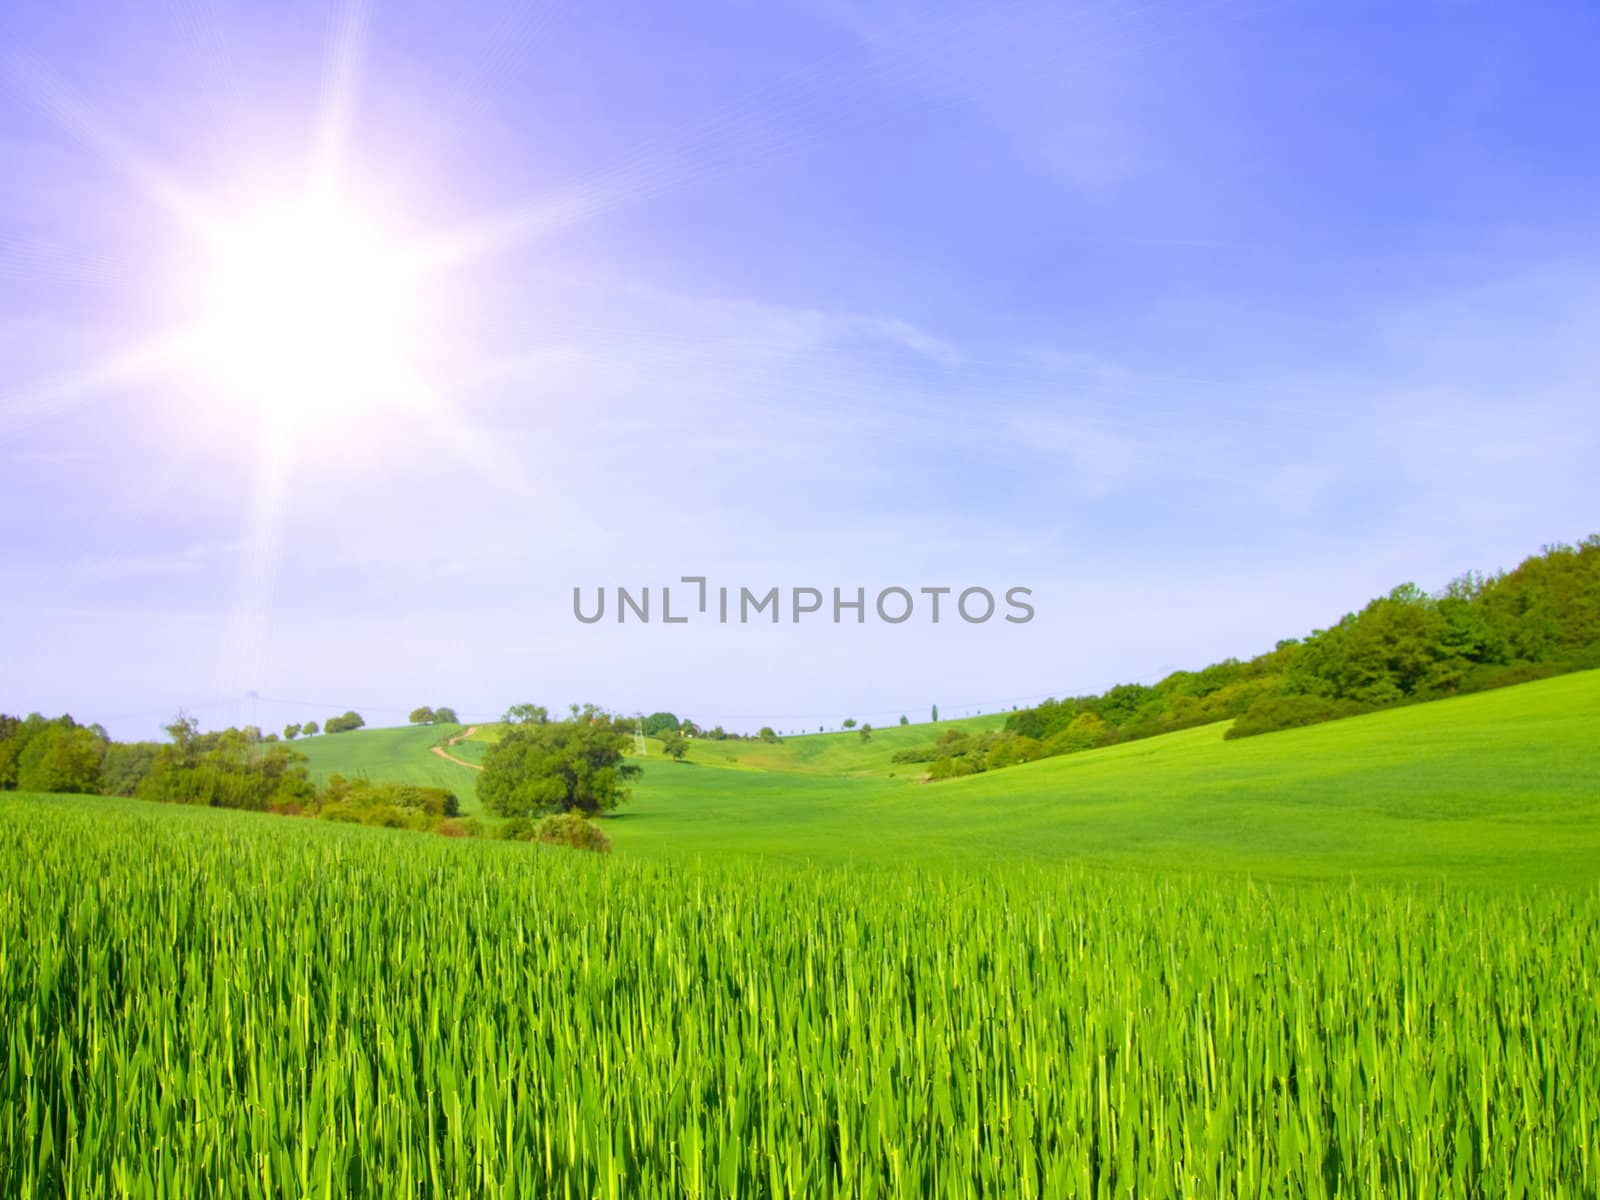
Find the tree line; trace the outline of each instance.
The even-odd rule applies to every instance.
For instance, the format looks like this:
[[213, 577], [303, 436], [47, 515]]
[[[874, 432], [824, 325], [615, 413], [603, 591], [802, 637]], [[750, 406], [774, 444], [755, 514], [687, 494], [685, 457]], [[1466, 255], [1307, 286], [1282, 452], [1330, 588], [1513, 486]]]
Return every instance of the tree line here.
[[165, 728], [167, 742], [114, 743], [100, 726], [81, 726], [69, 715], [56, 718], [0, 716], [0, 789], [125, 796], [160, 802], [237, 809], [463, 836], [493, 835], [604, 851], [610, 843], [587, 819], [612, 810], [629, 798], [628, 784], [640, 771], [623, 760], [631, 732], [624, 733], [610, 715], [593, 706], [574, 707], [568, 721], [533, 720], [510, 731], [486, 756], [479, 791], [490, 811], [508, 819], [492, 830], [461, 812], [458, 796], [446, 788], [331, 776], [319, 787], [307, 771], [308, 758], [285, 741], [251, 726], [203, 733], [194, 719], [181, 713]]
[[1053, 700], [1010, 714], [1003, 729], [980, 734], [948, 729], [932, 746], [896, 753], [895, 761], [928, 763], [930, 779], [960, 776], [1231, 719], [1225, 738], [1245, 737], [1403, 705], [1485, 690], [1600, 666], [1600, 537], [1598, 533], [1575, 545], [1551, 544], [1510, 572], [1464, 574], [1433, 595], [1408, 582], [1305, 638], [1280, 640], [1272, 650], [1245, 661], [1230, 658], [1196, 671], [1177, 671], [1153, 685], [1126, 682], [1100, 693]]

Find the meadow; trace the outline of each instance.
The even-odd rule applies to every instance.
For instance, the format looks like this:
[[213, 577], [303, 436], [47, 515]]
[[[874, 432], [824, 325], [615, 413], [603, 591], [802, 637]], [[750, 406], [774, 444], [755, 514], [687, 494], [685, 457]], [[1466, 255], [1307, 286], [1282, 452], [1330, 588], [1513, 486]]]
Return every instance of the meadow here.
[[[1225, 723], [938, 783], [917, 782], [922, 766], [892, 763], [893, 736], [930, 743], [937, 732], [926, 725], [883, 731], [865, 745], [853, 734], [811, 735], [777, 744], [697, 742], [682, 765], [650, 755], [633, 801], [605, 824], [619, 851], [672, 854], [686, 847], [701, 853], [774, 857], [793, 862], [958, 861], [999, 866], [1024, 861], [1143, 871], [1204, 871], [1282, 880], [1449, 882], [1490, 887], [1539, 883], [1583, 886], [1600, 880], [1600, 671], [1588, 672], [1247, 739], [1224, 741]], [[848, 774], [830, 775], [807, 768], [820, 760], [849, 763]]]
[[[308, 758], [306, 766], [313, 781], [321, 785], [335, 772], [347, 778], [367, 778], [375, 781], [405, 783], [449, 788], [461, 799], [463, 812], [474, 813], [478, 808], [476, 790], [477, 773], [432, 753], [432, 747], [463, 731], [465, 727], [421, 725], [372, 729], [297, 739], [291, 747]], [[453, 747], [451, 753], [470, 761], [469, 755]]]
[[1591, 889], [1485, 894], [1427, 888], [1274, 886], [1196, 876], [1161, 879], [1031, 866], [982, 872], [879, 864], [864, 869], [594, 856], [495, 842], [467, 842], [262, 815], [71, 798], [0, 799], [0, 977], [9, 1032], [0, 1120], [0, 1189], [7, 1194], [190, 1196], [390, 1194], [636, 1196], [1010, 1195], [1585, 1196], [1600, 1182], [1593, 1083], [1600, 1071], [1590, 953], [1600, 933], [1600, 899]]
[[[1600, 671], [1254, 738], [1224, 742], [1219, 725], [930, 785], [892, 753], [938, 732], [926, 726], [760, 742], [696, 743], [684, 765], [651, 754], [631, 804], [603, 823], [617, 850], [605, 857], [493, 840], [458, 840], [289, 817], [86, 797], [0, 795], [0, 991], [9, 1031], [0, 1069], [0, 1192], [7, 1195], [1136, 1196], [1578, 1197], [1600, 1192], [1600, 1004], [1591, 964], [1600, 936]], [[472, 773], [429, 754], [439, 730], [364, 731], [313, 740], [315, 770], [391, 778], [396, 768]]]

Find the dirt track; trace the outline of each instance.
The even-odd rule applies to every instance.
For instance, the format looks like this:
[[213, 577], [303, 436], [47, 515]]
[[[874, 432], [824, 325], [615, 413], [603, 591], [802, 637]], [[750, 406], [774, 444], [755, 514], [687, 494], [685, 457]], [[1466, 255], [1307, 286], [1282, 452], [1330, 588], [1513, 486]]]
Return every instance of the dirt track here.
[[478, 728], [474, 726], [467, 729], [462, 733], [447, 740], [444, 746], [438, 746], [430, 747], [433, 753], [451, 762], [473, 770], [479, 771], [483, 769], [481, 765], [463, 760], [451, 754], [446, 750], [445, 746], [452, 746], [475, 733]]

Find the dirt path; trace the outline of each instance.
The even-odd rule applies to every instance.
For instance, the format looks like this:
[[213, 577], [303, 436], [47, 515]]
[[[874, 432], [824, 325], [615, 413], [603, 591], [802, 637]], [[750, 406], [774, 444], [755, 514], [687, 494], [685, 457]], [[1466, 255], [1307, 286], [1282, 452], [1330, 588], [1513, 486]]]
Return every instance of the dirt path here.
[[477, 731], [477, 726], [467, 728], [463, 733], [446, 740], [445, 746], [437, 746], [430, 747], [433, 753], [450, 762], [478, 771], [483, 769], [481, 765], [463, 760], [451, 754], [444, 747], [451, 746], [464, 739], [469, 737]]

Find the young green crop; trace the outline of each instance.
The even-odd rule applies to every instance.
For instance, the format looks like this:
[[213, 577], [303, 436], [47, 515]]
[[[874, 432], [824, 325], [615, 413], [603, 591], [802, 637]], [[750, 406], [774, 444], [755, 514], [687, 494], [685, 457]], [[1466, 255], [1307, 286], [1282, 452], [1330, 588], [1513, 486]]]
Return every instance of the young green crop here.
[[1148, 879], [1022, 867], [999, 873], [883, 867], [862, 871], [599, 858], [501, 843], [467, 843], [287, 819], [104, 800], [0, 799], [0, 995], [8, 1031], [0, 1067], [0, 1194], [188, 1196], [399, 1194], [630, 1196], [768, 1195], [955, 1196], [1582, 1196], [1600, 1186], [1595, 1090], [1600, 1058], [1590, 952], [1600, 941], [1600, 895], [1578, 892], [1483, 894]]

